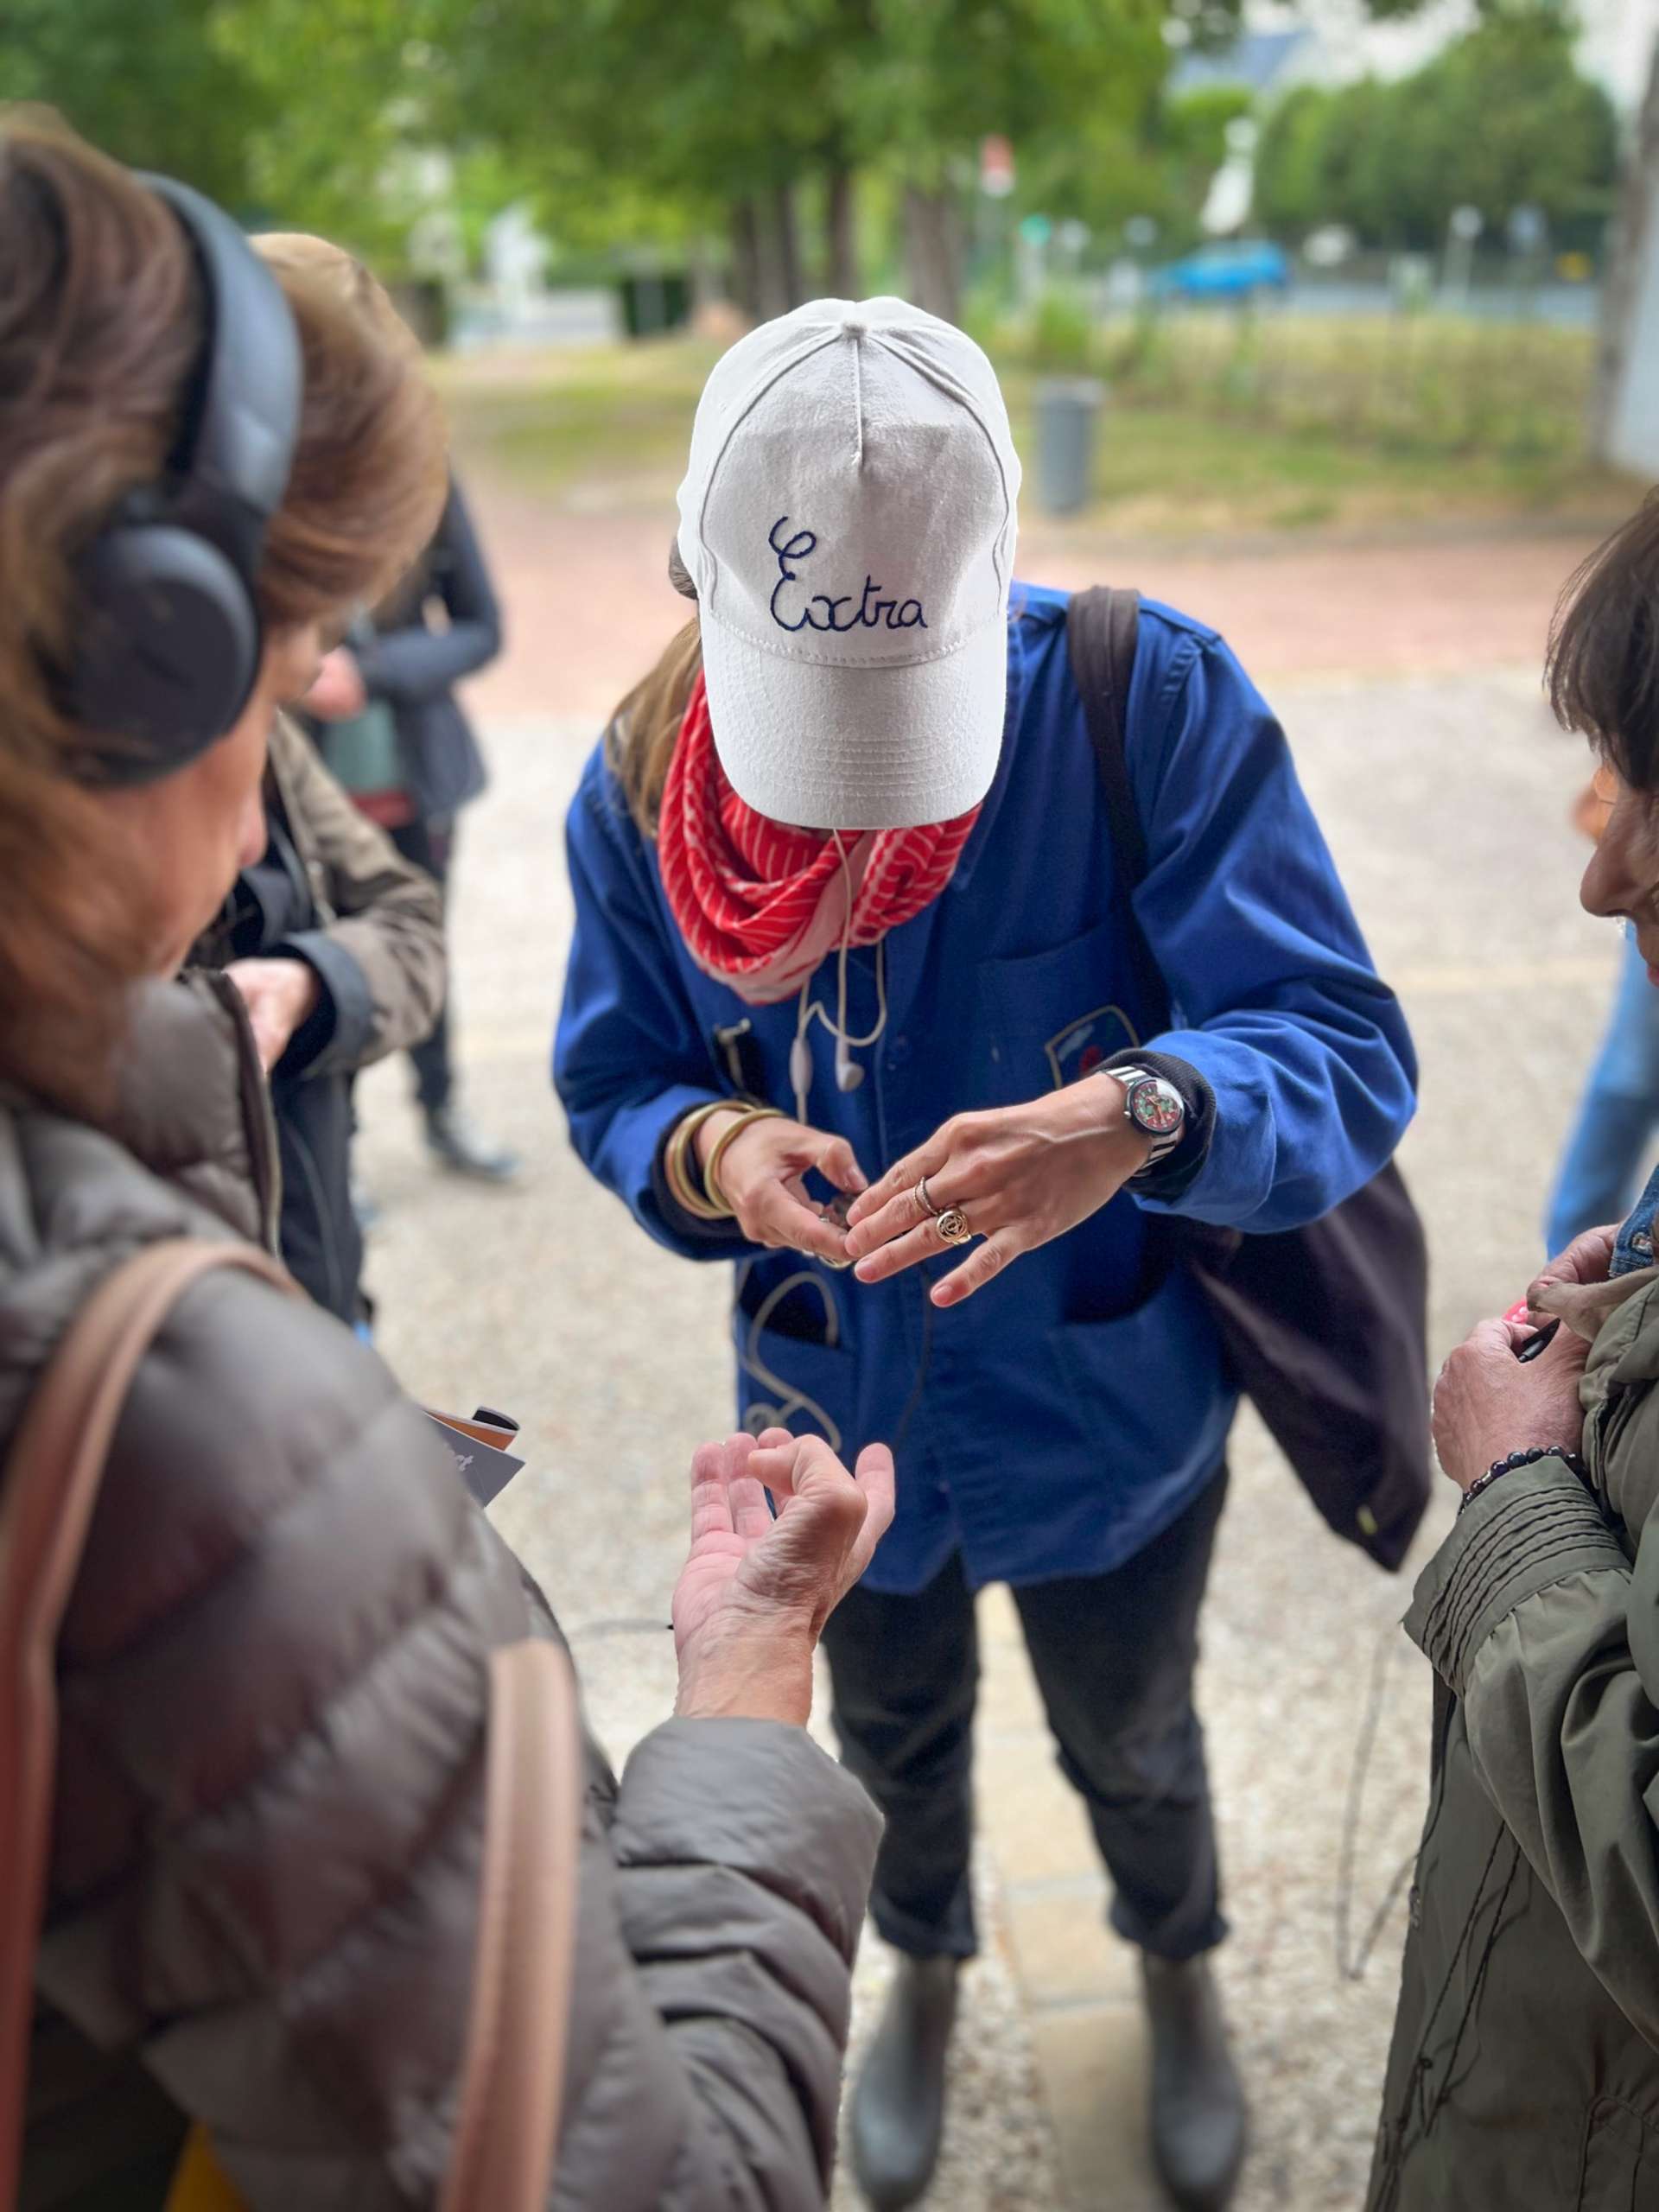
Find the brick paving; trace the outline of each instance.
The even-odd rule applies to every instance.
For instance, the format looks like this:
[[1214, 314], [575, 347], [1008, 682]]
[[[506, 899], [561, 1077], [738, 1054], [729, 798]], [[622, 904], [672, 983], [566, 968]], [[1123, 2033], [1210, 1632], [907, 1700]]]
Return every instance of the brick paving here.
[[[1213, 623], [1263, 680], [1319, 674], [1389, 677], [1539, 663], [1555, 592], [1597, 535], [1583, 526], [1436, 539], [1386, 538], [1337, 547], [1287, 537], [1210, 550], [1126, 541], [1097, 531], [1037, 521], [1023, 528], [1018, 572], [1030, 582], [1072, 588], [1102, 581], [1133, 583]], [[635, 493], [619, 511], [544, 503], [496, 481], [474, 484], [483, 531], [503, 575], [512, 651], [474, 687], [480, 711], [493, 719], [562, 714], [600, 717], [683, 620], [686, 609], [666, 583], [666, 559], [674, 519], [672, 481], [659, 482], [648, 505]]]

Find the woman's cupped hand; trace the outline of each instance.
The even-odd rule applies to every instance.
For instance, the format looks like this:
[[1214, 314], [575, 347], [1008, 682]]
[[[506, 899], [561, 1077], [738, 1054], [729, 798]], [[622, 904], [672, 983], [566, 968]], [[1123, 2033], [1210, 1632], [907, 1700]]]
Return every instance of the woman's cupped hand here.
[[813, 1655], [826, 1618], [865, 1570], [893, 1516], [894, 1471], [891, 1451], [879, 1444], [866, 1447], [850, 1473], [823, 1440], [773, 1429], [757, 1440], [743, 1434], [699, 1449], [691, 1475], [691, 1549], [674, 1593], [672, 1613], [681, 1680], [676, 1711], [683, 1717], [751, 1717], [804, 1723], [810, 1710]]

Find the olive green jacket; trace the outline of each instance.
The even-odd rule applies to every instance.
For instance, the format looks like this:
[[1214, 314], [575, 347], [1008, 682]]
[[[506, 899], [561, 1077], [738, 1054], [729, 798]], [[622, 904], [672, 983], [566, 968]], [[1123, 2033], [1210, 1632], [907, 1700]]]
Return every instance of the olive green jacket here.
[[1611, 1318], [1593, 1346], [1584, 1384], [1585, 1446], [1594, 1496], [1557, 1459], [1510, 1472], [1465, 1511], [1419, 1582], [1406, 1627], [1435, 1667], [1437, 1681], [1432, 1795], [1411, 1903], [1404, 1975], [1368, 2205], [1376, 2212], [1635, 2212], [1659, 2207], [1659, 1285], [1645, 1281]]

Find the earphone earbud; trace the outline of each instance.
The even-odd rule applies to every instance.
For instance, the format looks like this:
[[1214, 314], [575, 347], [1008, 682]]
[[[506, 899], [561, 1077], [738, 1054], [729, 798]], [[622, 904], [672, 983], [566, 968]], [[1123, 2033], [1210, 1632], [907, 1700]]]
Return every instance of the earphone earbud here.
[[853, 1060], [849, 1046], [845, 1036], [837, 1034], [835, 1058], [835, 1077], [838, 1088], [843, 1094], [857, 1090], [865, 1079], [865, 1068]]

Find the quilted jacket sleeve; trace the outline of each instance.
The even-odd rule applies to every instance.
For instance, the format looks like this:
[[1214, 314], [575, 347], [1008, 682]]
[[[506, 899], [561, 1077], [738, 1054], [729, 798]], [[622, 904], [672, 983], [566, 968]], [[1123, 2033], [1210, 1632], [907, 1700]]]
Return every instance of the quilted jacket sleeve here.
[[[1659, 1524], [1651, 1516], [1641, 1531], [1633, 1566], [1597, 1503], [1559, 1460], [1512, 1471], [1463, 1513], [1420, 1582], [1406, 1627], [1465, 1706], [1471, 1753], [1485, 1789], [1564, 1916], [1580, 1954], [1633, 2026], [1659, 2047]], [[1659, 1402], [1649, 1391], [1619, 1448], [1648, 1455], [1659, 1449]]]
[[[479, 1879], [487, 1652], [526, 1633], [556, 1633], [515, 1562], [467, 1498], [443, 1448], [378, 1360], [325, 1317], [240, 1277], [219, 1276], [184, 1298], [139, 1375], [118, 1435], [60, 1647], [61, 1733], [51, 1908], [40, 1967], [44, 1994], [99, 2044], [137, 2050], [181, 2107], [205, 2121], [254, 2212], [367, 2212], [435, 2203], [448, 2157], [469, 1986]], [[833, 2135], [852, 1955], [874, 1851], [876, 1817], [864, 1796], [800, 1732], [766, 1723], [674, 1721], [644, 1742], [618, 1789], [591, 1744], [569, 2072], [554, 2202], [586, 2211], [823, 2204]]]

